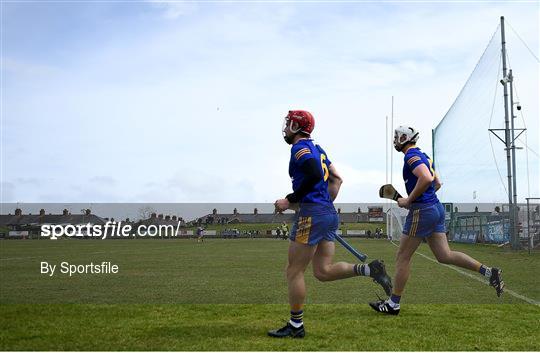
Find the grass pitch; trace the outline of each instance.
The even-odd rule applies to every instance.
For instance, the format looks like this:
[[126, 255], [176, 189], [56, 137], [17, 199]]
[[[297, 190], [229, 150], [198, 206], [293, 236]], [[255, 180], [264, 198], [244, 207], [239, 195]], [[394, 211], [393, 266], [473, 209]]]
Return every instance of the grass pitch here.
[[[306, 276], [308, 294], [305, 316], [307, 335], [303, 340], [277, 340], [266, 337], [266, 330], [281, 326], [288, 317], [284, 272], [288, 242], [274, 239], [207, 239], [203, 244], [191, 240], [28, 240], [0, 242], [0, 350], [372, 350], [540, 350], [540, 307], [507, 294], [497, 299], [493, 288], [416, 254], [413, 261], [412, 275], [402, 301], [402, 311], [398, 317], [386, 317], [373, 312], [365, 303], [376, 298], [375, 292], [382, 293], [375, 284], [363, 277], [328, 283], [317, 282], [308, 269]], [[513, 252], [492, 246], [453, 244], [452, 249], [463, 250], [484, 263], [501, 266], [509, 289], [535, 301], [540, 301], [540, 258], [538, 253]], [[110, 261], [121, 266], [118, 275], [47, 276], [39, 274], [40, 261], [77, 263]], [[374, 258], [384, 258], [392, 275], [396, 247], [387, 241], [353, 239], [351, 243]], [[355, 261], [352, 256], [336, 243], [336, 260]], [[423, 244], [418, 252], [432, 257], [427, 246]]]

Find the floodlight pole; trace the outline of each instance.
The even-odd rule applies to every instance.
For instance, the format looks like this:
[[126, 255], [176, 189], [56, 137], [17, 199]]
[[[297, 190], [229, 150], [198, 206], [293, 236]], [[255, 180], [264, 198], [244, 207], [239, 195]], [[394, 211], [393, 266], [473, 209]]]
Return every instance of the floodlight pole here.
[[[508, 95], [508, 84], [512, 78], [507, 75], [506, 50], [505, 30], [504, 23], [504, 16], [501, 16], [501, 39], [502, 47], [501, 52], [502, 56], [503, 76], [502, 82], [504, 89], [505, 134], [505, 145], [507, 165], [508, 191], [509, 208], [510, 228], [510, 236], [512, 248], [516, 250], [519, 246], [519, 239], [517, 238], [516, 225], [515, 199], [513, 187], [515, 184], [512, 179], [513, 179], [512, 171], [515, 171], [515, 159], [512, 160], [511, 152], [513, 144], [510, 131], [510, 124]], [[513, 127], [513, 120], [512, 122], [512, 129]]]
[[512, 163], [513, 187], [513, 202], [517, 207], [517, 194], [516, 175], [517, 177], [516, 170], [516, 160], [515, 149], [516, 151], [515, 141], [516, 137], [515, 136], [514, 120], [515, 120], [514, 110], [513, 89], [513, 78], [512, 69], [509, 70], [508, 78], [510, 90], [510, 116], [511, 130], [510, 128], [511, 134], [511, 149], [512, 157], [511, 155]]
[[520, 248], [519, 239], [518, 225], [519, 221], [518, 207], [517, 196], [517, 183], [516, 160], [516, 149], [515, 140], [521, 133], [515, 136], [515, 129], [514, 122], [516, 117], [514, 114], [514, 110], [513, 87], [513, 79], [512, 68], [509, 71], [510, 95], [510, 108], [511, 130], [511, 145], [512, 159], [513, 191], [514, 217], [514, 229], [515, 241], [516, 245], [515, 248]]

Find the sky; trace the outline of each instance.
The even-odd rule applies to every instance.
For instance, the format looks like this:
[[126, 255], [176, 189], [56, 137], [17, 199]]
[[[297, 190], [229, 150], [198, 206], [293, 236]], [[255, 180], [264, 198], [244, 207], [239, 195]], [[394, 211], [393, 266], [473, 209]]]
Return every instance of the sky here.
[[[422, 132], [419, 145], [431, 152], [431, 131], [450, 108], [496, 29], [502, 14], [538, 58], [539, 48], [539, 4], [532, 2], [511, 3], [327, 2], [115, 2], [93, 1], [21, 2], [2, 2], [1, 202], [272, 202], [291, 191], [288, 167], [290, 148], [281, 137], [282, 120], [289, 109], [305, 109], [313, 113], [317, 122], [313, 135], [345, 179], [338, 202], [377, 202], [379, 187], [386, 182], [386, 116], [390, 117], [394, 95], [394, 125], [410, 124]], [[538, 152], [538, 64], [521, 45], [514, 58], [530, 64], [522, 66], [521, 77], [530, 78], [520, 89], [522, 104], [529, 107], [526, 117], [534, 151]], [[393, 183], [400, 183], [402, 157], [394, 152]]]

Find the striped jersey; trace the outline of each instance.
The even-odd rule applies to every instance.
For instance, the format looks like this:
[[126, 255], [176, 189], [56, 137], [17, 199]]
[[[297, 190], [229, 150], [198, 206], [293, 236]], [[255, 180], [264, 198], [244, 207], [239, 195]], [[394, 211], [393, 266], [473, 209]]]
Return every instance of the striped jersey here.
[[[413, 190], [418, 180], [418, 178], [413, 173], [414, 169], [421, 164], [425, 164], [433, 177], [435, 174], [434, 166], [431, 159], [417, 147], [409, 148], [405, 154], [404, 158], [403, 177], [405, 183], [407, 194], [410, 194]], [[435, 193], [434, 182], [432, 182], [425, 192], [412, 203], [420, 203], [433, 204], [439, 201]]]
[[329, 194], [328, 189], [329, 168], [331, 162], [323, 149], [318, 145], [314, 144], [312, 139], [301, 139], [291, 147], [291, 156], [289, 166], [289, 172], [292, 182], [293, 191], [297, 191], [303, 180], [304, 176], [300, 166], [309, 159], [314, 159], [320, 163], [321, 173], [323, 177], [303, 198], [300, 202], [300, 215], [310, 215], [335, 213], [335, 209]]

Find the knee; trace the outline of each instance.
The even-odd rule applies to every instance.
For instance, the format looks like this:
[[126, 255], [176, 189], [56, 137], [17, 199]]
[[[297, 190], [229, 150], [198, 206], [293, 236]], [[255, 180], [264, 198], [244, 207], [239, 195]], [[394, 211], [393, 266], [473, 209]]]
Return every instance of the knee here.
[[314, 275], [316, 279], [322, 282], [325, 282], [330, 280], [330, 276], [328, 271], [326, 268], [322, 267], [323, 268], [314, 268]]
[[436, 258], [439, 263], [446, 264], [450, 264], [451, 262], [451, 254], [450, 252], [446, 252], [448, 253], [436, 254]]
[[406, 263], [410, 262], [412, 255], [405, 253], [407, 252], [402, 251], [398, 251], [398, 252], [396, 255], [396, 263], [400, 264], [402, 263]]
[[303, 269], [299, 268], [298, 266], [294, 266], [288, 265], [286, 269], [286, 276], [288, 280], [292, 279], [303, 273]]

